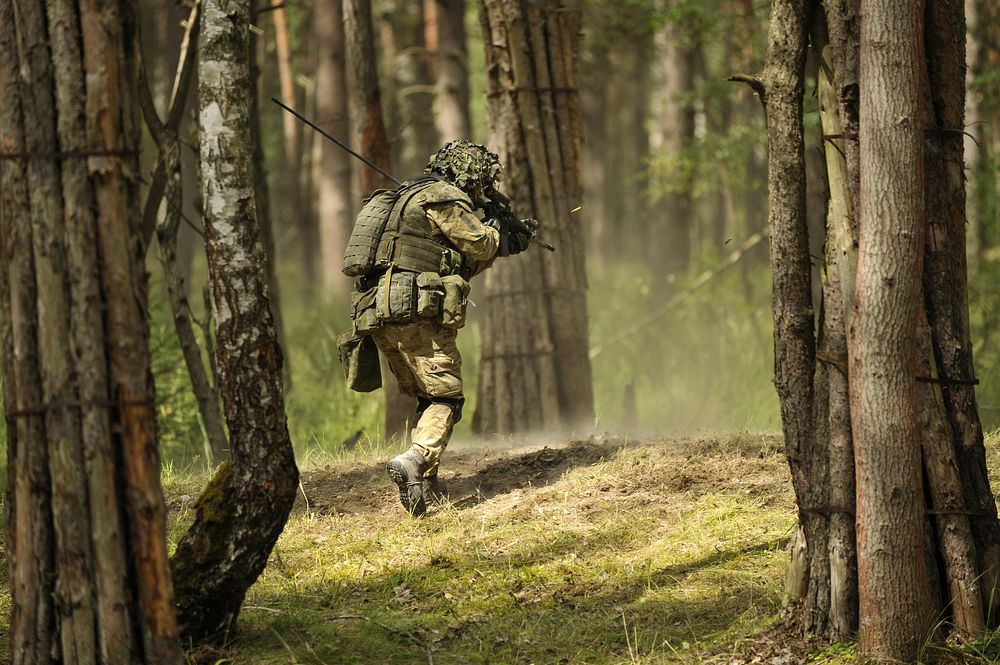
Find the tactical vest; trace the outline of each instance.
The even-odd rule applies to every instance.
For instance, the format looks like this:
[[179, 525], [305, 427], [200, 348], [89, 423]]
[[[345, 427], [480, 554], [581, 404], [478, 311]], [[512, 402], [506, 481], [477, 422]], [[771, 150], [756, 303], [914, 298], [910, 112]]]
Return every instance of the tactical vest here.
[[387, 224], [381, 235], [375, 254], [375, 273], [388, 269], [419, 273], [434, 272], [442, 276], [462, 273], [462, 255], [444, 238], [433, 234], [425, 215], [424, 206], [430, 204], [463, 201], [472, 205], [461, 191], [436, 178], [427, 178], [402, 192], [392, 209]]

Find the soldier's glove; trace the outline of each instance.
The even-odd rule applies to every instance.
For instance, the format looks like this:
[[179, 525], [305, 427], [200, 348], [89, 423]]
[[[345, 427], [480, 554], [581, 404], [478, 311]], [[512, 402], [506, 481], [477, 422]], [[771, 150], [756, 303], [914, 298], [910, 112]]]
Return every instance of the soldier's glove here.
[[498, 254], [502, 257], [511, 256], [523, 252], [529, 247], [531, 239], [531, 235], [523, 231], [501, 230], [500, 235], [500, 244]]
[[483, 225], [496, 230], [499, 231], [501, 230], [501, 225], [500, 220], [494, 217], [487, 217], [482, 220]]

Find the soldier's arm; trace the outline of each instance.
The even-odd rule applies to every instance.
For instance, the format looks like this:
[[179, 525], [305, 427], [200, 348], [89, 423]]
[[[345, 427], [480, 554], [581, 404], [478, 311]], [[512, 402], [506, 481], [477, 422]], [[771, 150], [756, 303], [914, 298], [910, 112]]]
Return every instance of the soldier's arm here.
[[445, 203], [433, 204], [425, 206], [425, 213], [432, 227], [440, 231], [463, 255], [472, 269], [472, 274], [477, 274], [491, 265], [497, 254], [499, 243], [499, 233], [496, 229], [483, 225], [464, 201], [453, 201]]

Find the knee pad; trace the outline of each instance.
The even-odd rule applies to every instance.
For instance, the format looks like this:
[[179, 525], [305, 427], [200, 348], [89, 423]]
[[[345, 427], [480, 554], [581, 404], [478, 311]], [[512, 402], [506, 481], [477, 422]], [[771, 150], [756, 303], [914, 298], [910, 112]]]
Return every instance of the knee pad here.
[[430, 405], [433, 401], [429, 398], [423, 397], [417, 397], [417, 406], [416, 415], [418, 419]]
[[443, 404], [448, 406], [451, 408], [453, 416], [453, 421], [456, 425], [461, 420], [463, 407], [465, 402], [465, 398], [433, 397], [428, 400], [428, 405], [432, 403], [437, 404]]

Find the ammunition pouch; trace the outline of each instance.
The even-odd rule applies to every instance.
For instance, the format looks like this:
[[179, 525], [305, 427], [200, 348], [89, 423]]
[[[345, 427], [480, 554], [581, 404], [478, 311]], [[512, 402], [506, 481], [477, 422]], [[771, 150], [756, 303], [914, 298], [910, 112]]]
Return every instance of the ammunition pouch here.
[[444, 294], [441, 323], [447, 328], [458, 329], [464, 327], [466, 320], [466, 310], [470, 285], [461, 275], [449, 275], [441, 278]]
[[374, 280], [375, 284], [352, 293], [352, 308], [351, 312], [355, 331], [360, 334], [367, 333], [379, 327], [381, 323], [376, 312], [376, 301], [378, 280]]
[[382, 275], [376, 288], [375, 303], [375, 314], [380, 324], [391, 323], [406, 323], [416, 319], [417, 305], [416, 273], [405, 271], [396, 271], [391, 269]]
[[337, 341], [339, 355], [344, 371], [347, 386], [352, 390], [359, 392], [371, 392], [381, 387], [382, 383], [378, 351], [372, 336], [357, 333], [352, 329], [338, 336]]
[[417, 316], [423, 318], [431, 318], [438, 317], [443, 310], [445, 290], [442, 278], [435, 272], [418, 273], [416, 277], [417, 299]]

